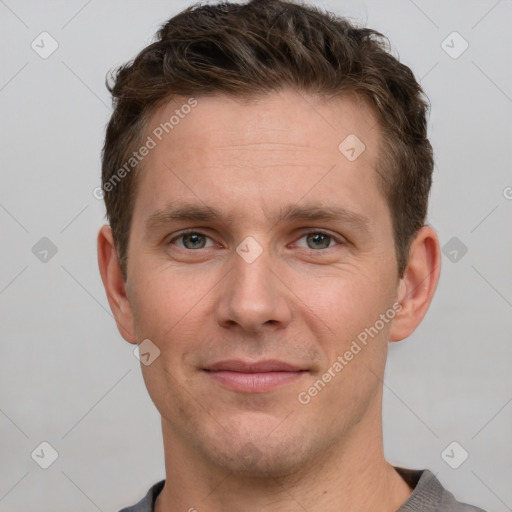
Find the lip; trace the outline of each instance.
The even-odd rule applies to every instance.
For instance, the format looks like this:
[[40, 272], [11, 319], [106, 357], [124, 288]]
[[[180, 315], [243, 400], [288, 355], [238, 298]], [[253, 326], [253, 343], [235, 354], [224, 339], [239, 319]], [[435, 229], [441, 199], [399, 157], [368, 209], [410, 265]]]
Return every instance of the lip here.
[[248, 362], [241, 360], [227, 360], [225, 361], [221, 361], [208, 366], [205, 370], [212, 371], [226, 371], [248, 373], [282, 372], [294, 372], [301, 371], [301, 368], [286, 362], [277, 360], [267, 360], [256, 362]]
[[275, 360], [269, 360], [257, 362], [248, 362], [240, 360], [230, 360], [215, 363], [204, 369], [206, 375], [224, 387], [237, 392], [254, 393], [262, 393], [271, 391], [290, 383], [301, 377], [308, 371], [299, 367], [286, 362]]

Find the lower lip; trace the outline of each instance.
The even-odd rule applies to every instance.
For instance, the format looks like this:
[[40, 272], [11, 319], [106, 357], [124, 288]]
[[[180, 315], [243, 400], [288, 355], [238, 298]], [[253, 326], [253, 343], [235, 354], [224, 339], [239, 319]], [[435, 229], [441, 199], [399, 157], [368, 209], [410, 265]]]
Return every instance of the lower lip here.
[[271, 391], [298, 379], [306, 372], [302, 371], [291, 372], [272, 372], [248, 373], [229, 371], [207, 371], [205, 373], [220, 384], [234, 391], [250, 393], [261, 393]]

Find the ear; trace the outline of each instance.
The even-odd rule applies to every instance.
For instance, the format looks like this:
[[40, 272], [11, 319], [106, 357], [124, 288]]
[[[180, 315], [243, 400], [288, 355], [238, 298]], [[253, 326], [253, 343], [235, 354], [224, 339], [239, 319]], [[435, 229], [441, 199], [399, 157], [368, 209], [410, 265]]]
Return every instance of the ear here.
[[122, 337], [127, 341], [136, 344], [136, 339], [132, 311], [126, 291], [126, 283], [123, 278], [120, 266], [117, 259], [117, 255], [110, 226], [104, 225], [100, 230], [97, 238], [98, 262], [101, 276], [110, 306], [115, 318], [118, 329]]
[[425, 226], [419, 230], [410, 247], [408, 263], [398, 287], [397, 296], [397, 301], [402, 307], [393, 320], [390, 335], [390, 341], [399, 341], [411, 335], [424, 317], [432, 301], [440, 277], [441, 253], [437, 234], [431, 227]]

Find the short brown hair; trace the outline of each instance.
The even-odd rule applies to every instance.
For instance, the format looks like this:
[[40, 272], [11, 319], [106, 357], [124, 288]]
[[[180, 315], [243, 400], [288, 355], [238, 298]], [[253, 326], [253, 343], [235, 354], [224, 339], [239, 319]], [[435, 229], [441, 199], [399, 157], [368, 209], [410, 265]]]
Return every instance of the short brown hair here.
[[143, 49], [133, 61], [118, 68], [114, 74], [112, 85], [106, 84], [113, 96], [114, 110], [107, 127], [102, 157], [102, 184], [106, 209], [124, 278], [127, 279], [127, 250], [136, 189], [137, 172], [127, 172], [119, 179], [120, 170], [141, 143], [149, 117], [156, 108], [176, 96], [202, 96], [214, 94], [241, 96], [260, 95], [288, 87], [301, 92], [329, 96], [355, 93], [371, 105], [381, 128], [384, 147], [380, 151], [377, 171], [391, 212], [399, 276], [406, 268], [411, 241], [425, 222], [432, 178], [433, 156], [426, 129], [427, 102], [421, 88], [410, 69], [391, 55], [387, 38], [374, 30], [358, 27], [343, 18], [316, 8], [280, 0], [253, 0], [244, 4], [224, 3], [213, 5], [193, 5], [166, 22], [157, 33], [155, 42]]

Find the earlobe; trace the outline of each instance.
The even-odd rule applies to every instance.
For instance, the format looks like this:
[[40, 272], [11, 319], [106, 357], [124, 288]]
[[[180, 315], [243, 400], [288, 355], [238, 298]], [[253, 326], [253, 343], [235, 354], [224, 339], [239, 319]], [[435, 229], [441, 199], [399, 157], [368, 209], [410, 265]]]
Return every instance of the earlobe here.
[[410, 247], [408, 263], [403, 276], [398, 285], [397, 294], [397, 301], [402, 305], [401, 309], [394, 318], [390, 334], [390, 341], [399, 341], [411, 335], [424, 317], [431, 303], [439, 280], [441, 257], [439, 242], [435, 231], [430, 227], [426, 226], [419, 230]]
[[103, 284], [106, 292], [110, 307], [114, 315], [118, 329], [122, 337], [127, 341], [131, 343], [136, 343], [136, 338], [134, 330], [133, 317], [131, 306], [126, 291], [126, 283], [123, 278], [120, 266], [117, 259], [117, 255], [110, 226], [105, 225], [100, 229], [97, 240], [98, 263]]

